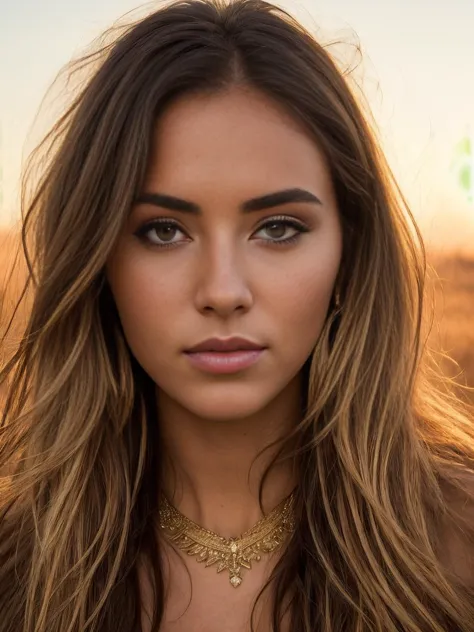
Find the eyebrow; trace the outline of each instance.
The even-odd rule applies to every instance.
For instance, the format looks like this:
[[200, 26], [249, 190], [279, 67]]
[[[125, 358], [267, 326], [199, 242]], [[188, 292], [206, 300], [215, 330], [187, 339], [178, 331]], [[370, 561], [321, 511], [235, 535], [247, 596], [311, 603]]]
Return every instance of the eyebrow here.
[[[239, 207], [240, 212], [244, 213], [258, 211], [293, 202], [307, 202], [322, 205], [321, 200], [314, 194], [302, 188], [290, 188], [250, 199], [242, 203]], [[149, 204], [180, 212], [196, 214], [202, 214], [202, 209], [198, 204], [179, 198], [173, 196], [155, 192], [145, 192], [138, 195], [135, 200], [135, 204]]]

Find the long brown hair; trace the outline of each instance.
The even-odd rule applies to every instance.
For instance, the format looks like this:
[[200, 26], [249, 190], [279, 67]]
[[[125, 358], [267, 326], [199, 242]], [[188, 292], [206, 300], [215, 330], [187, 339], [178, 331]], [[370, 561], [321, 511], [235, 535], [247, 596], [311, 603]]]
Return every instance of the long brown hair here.
[[[289, 604], [292, 632], [428, 631], [473, 630], [474, 592], [439, 561], [441, 522], [457, 518], [449, 498], [472, 498], [469, 475], [474, 474], [474, 428], [471, 409], [455, 393], [432, 359], [423, 332], [426, 259], [421, 236], [349, 83], [324, 46], [284, 10], [262, 0], [182, 0], [164, 3], [153, 13], [122, 29], [112, 42], [75, 62], [74, 70], [95, 67], [67, 109], [29, 159], [22, 187], [22, 242], [29, 274], [21, 300], [31, 295], [31, 306], [18, 347], [0, 373], [6, 392], [0, 435], [0, 468], [10, 468], [0, 481], [0, 632], [129, 632], [140, 629], [140, 599], [137, 571], [138, 555], [147, 558], [155, 592], [154, 631], [163, 617], [165, 587], [153, 522], [159, 496], [160, 446], [151, 380], [136, 363], [126, 342], [103, 270], [132, 203], [143, 183], [157, 116], [178, 96], [246, 87], [257, 90], [284, 106], [305, 128], [327, 157], [334, 183], [343, 228], [344, 248], [339, 278], [340, 308], [332, 304], [313, 353], [305, 365], [306, 383], [304, 413], [294, 432], [300, 474], [296, 503], [298, 526], [271, 578], [274, 631], [281, 631], [285, 604]], [[28, 195], [35, 168], [41, 177]]]

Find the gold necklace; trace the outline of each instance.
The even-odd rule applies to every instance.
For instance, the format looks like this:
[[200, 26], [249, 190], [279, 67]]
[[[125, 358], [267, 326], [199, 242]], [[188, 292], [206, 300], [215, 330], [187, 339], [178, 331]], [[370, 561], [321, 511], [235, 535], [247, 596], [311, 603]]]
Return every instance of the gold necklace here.
[[258, 521], [252, 528], [235, 538], [224, 538], [214, 532], [202, 527], [185, 516], [170, 503], [163, 494], [159, 510], [160, 526], [168, 538], [181, 550], [192, 556], [196, 556], [197, 562], [205, 562], [206, 567], [216, 564], [218, 573], [227, 568], [229, 572], [229, 580], [232, 586], [236, 588], [242, 583], [242, 568], [251, 569], [251, 561], [260, 561], [262, 555], [273, 552], [282, 545], [287, 535], [294, 531], [295, 523], [293, 511], [294, 496], [293, 492], [266, 516]]

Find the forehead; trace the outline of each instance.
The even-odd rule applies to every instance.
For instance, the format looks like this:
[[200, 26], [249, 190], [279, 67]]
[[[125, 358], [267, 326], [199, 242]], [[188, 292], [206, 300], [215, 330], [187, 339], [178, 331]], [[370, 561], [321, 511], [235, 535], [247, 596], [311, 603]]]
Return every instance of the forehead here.
[[154, 132], [152, 150], [147, 173], [147, 186], [160, 189], [177, 187], [188, 190], [190, 195], [229, 188], [233, 192], [240, 190], [243, 196], [295, 186], [309, 187], [317, 185], [321, 195], [332, 196], [332, 191], [329, 172], [325, 159], [312, 138], [282, 107], [259, 93], [234, 89], [226, 94], [185, 96], [168, 107], [158, 120]]

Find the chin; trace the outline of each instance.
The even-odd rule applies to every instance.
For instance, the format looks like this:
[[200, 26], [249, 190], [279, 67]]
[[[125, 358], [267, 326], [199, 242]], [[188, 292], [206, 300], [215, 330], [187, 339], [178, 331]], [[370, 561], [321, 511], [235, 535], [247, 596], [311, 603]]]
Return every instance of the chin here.
[[241, 397], [230, 397], [224, 399], [220, 398], [204, 401], [189, 401], [187, 408], [195, 414], [203, 418], [212, 421], [217, 421], [228, 422], [241, 420], [256, 415], [265, 407], [266, 401], [263, 401], [261, 397], [257, 398], [255, 397], [253, 401], [245, 400]]
[[186, 389], [186, 395], [181, 394], [176, 399], [180, 406], [199, 417], [213, 421], [237, 421], [259, 413], [278, 394], [271, 392], [266, 393], [264, 388], [258, 388], [256, 384], [235, 383], [211, 385], [207, 388], [202, 386], [194, 389]]

